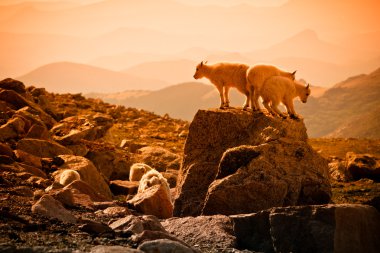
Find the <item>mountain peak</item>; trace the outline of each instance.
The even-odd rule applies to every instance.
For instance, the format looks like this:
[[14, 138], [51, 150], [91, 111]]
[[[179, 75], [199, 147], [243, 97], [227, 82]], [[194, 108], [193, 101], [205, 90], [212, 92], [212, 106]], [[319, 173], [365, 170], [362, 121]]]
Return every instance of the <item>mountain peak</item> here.
[[306, 29], [296, 34], [292, 37], [291, 36], [290, 40], [301, 40], [306, 41], [315, 40], [319, 40], [317, 33], [313, 30], [309, 29]]

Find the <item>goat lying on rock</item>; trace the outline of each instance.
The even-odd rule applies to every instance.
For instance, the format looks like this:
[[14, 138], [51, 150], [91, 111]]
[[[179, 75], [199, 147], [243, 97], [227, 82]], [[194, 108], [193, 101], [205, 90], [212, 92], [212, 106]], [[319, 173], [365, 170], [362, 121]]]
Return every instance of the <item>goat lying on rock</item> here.
[[248, 65], [236, 63], [218, 63], [211, 65], [206, 65], [203, 61], [197, 65], [196, 70], [194, 77], [195, 79], [199, 79], [204, 77], [208, 79], [215, 85], [219, 92], [220, 96], [221, 103], [220, 107], [221, 109], [229, 107], [229, 90], [232, 86], [235, 88], [246, 96], [246, 100], [243, 107], [245, 109], [249, 107], [249, 94], [246, 83], [247, 81], [246, 77], [246, 73], [249, 67]]
[[296, 119], [299, 118], [294, 109], [293, 99], [298, 96], [303, 103], [307, 103], [307, 99], [311, 92], [310, 89], [309, 84], [305, 87], [304, 85], [290, 79], [286, 77], [280, 76], [274, 76], [267, 79], [264, 83], [261, 90], [261, 95], [263, 99], [263, 104], [268, 111], [273, 115], [279, 115], [284, 118], [287, 116], [278, 109], [278, 105], [281, 103], [285, 104], [289, 116]]
[[151, 169], [144, 174], [139, 182], [138, 193], [142, 193], [143, 192], [147, 189], [155, 185], [161, 185], [165, 191], [166, 194], [168, 199], [172, 202], [172, 201], [169, 184], [168, 183], [161, 173], [154, 169]]

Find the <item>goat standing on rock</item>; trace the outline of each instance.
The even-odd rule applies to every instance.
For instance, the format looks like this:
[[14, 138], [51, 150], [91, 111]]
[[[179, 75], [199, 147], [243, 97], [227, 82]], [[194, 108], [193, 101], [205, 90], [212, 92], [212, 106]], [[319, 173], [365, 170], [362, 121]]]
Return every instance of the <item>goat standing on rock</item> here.
[[291, 80], [295, 80], [295, 75], [296, 71], [292, 72], [294, 73], [283, 71], [274, 66], [268, 65], [257, 65], [250, 67], [247, 71], [246, 75], [247, 83], [247, 87], [252, 105], [252, 109], [257, 111], [261, 110], [259, 105], [258, 100], [261, 95], [262, 86], [267, 79], [273, 76], [280, 76], [285, 77]]
[[274, 116], [278, 115], [286, 119], [286, 115], [279, 110], [277, 106], [281, 103], [285, 105], [288, 113], [291, 118], [299, 119], [299, 118], [294, 109], [293, 99], [298, 96], [303, 103], [307, 103], [307, 99], [311, 92], [310, 89], [309, 84], [305, 87], [304, 85], [290, 79], [286, 77], [280, 76], [274, 76], [267, 79], [264, 83], [261, 90], [261, 95], [263, 99], [263, 104], [268, 111]]
[[221, 102], [220, 109], [229, 108], [229, 99], [228, 94], [231, 87], [235, 88], [246, 96], [246, 100], [243, 107], [246, 109], [249, 107], [249, 93], [247, 89], [247, 85], [246, 73], [249, 67], [248, 65], [236, 63], [218, 63], [211, 65], [206, 65], [203, 61], [197, 65], [196, 70], [194, 77], [195, 79], [199, 79], [204, 77], [208, 79], [215, 85], [219, 92]]

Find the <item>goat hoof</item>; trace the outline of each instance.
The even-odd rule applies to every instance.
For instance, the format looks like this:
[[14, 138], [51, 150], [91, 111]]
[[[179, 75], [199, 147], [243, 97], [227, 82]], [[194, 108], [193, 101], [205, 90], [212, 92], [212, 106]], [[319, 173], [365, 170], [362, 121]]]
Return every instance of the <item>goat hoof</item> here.
[[297, 116], [292, 114], [291, 116], [290, 114], [290, 118], [295, 120], [299, 120], [300, 118]]

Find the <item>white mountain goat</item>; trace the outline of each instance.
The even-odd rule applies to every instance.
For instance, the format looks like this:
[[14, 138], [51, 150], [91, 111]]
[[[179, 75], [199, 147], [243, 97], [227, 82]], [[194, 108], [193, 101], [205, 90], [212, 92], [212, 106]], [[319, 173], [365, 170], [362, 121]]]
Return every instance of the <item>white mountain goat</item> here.
[[140, 181], [140, 180], [144, 174], [152, 169], [151, 167], [143, 163], [134, 163], [130, 168], [129, 177], [129, 181]]
[[307, 103], [307, 99], [311, 92], [309, 85], [309, 83], [306, 87], [302, 84], [292, 80], [286, 77], [280, 76], [274, 76], [267, 79], [264, 83], [261, 90], [261, 95], [263, 99], [263, 104], [268, 111], [274, 116], [278, 115], [285, 118], [287, 116], [278, 109], [278, 105], [282, 103], [284, 104], [290, 117], [295, 119], [299, 118], [294, 109], [293, 99], [298, 96], [303, 103]]
[[81, 179], [80, 175], [77, 171], [69, 169], [65, 170], [60, 174], [59, 180], [59, 183], [64, 186], [65, 186], [76, 180], [80, 180]]
[[290, 79], [295, 81], [295, 76], [296, 70], [292, 73], [283, 71], [274, 66], [268, 65], [257, 65], [250, 67], [247, 71], [246, 75], [247, 81], [247, 88], [252, 105], [252, 109], [257, 110], [261, 110], [259, 105], [258, 100], [261, 95], [261, 91], [263, 84], [268, 77], [277, 76], [282, 76]]
[[203, 61], [197, 65], [195, 74], [193, 76], [196, 80], [204, 77], [208, 79], [215, 85], [219, 92], [220, 96], [221, 103], [220, 107], [221, 109], [229, 107], [229, 90], [231, 87], [235, 88], [246, 96], [246, 100], [243, 106], [245, 110], [249, 105], [249, 94], [246, 83], [247, 81], [246, 77], [246, 73], [249, 67], [248, 65], [236, 63], [218, 63], [211, 65], [206, 65]]
[[165, 190], [165, 192], [169, 200], [172, 202], [172, 201], [169, 184], [168, 183], [161, 173], [154, 169], [151, 169], [143, 175], [139, 183], [138, 192], [139, 193], [143, 192], [147, 189], [155, 185], [162, 185]]

